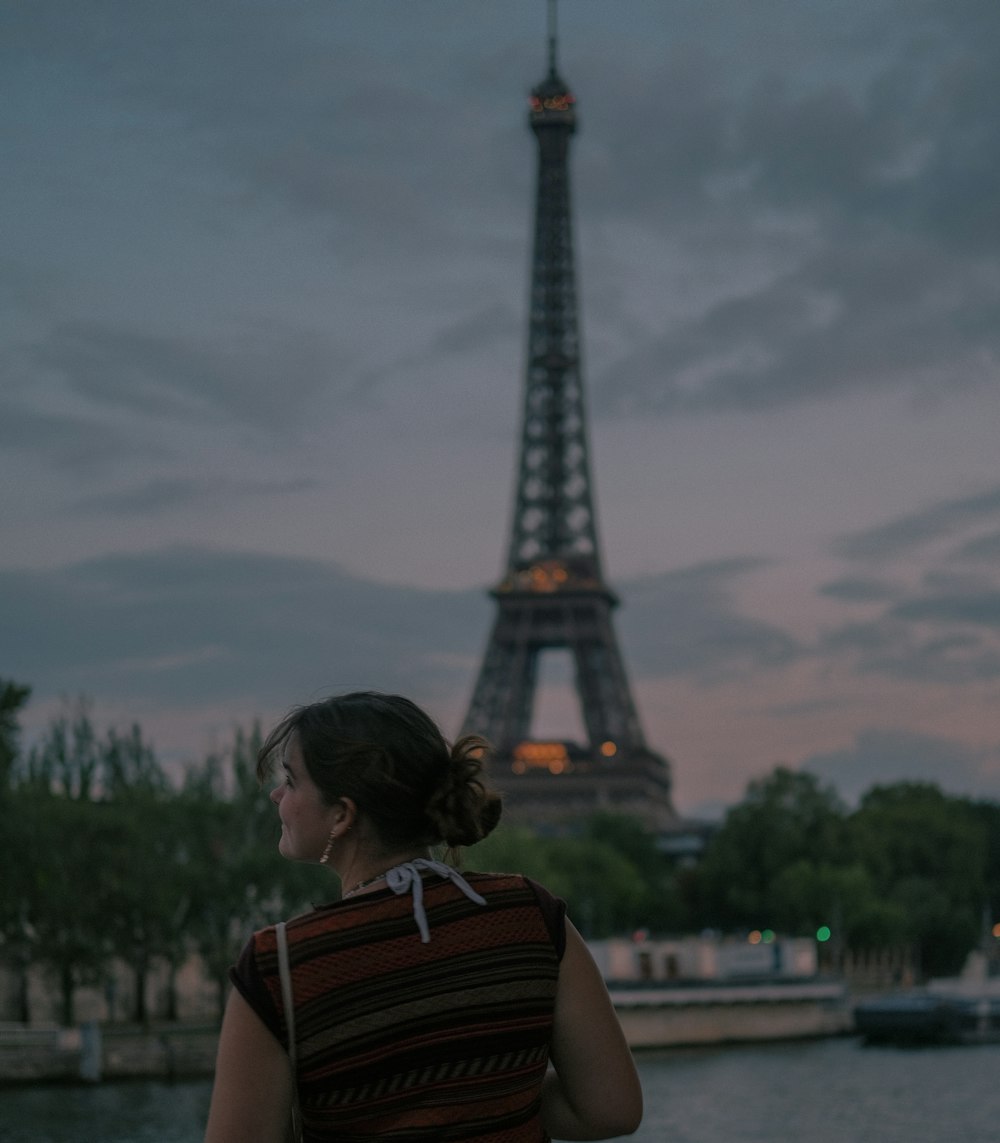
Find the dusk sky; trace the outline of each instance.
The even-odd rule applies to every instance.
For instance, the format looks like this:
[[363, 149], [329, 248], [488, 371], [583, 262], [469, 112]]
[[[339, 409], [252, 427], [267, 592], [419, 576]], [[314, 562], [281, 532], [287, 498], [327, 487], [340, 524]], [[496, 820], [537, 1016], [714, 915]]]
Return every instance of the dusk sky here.
[[[546, 5], [540, 0], [35, 0], [5, 5], [0, 20], [1, 245], [0, 250], [0, 676], [32, 685], [25, 740], [82, 696], [100, 727], [139, 722], [163, 759], [178, 764], [226, 746], [235, 727], [340, 689], [398, 690], [425, 704], [453, 736], [464, 716], [494, 611], [486, 590], [503, 572], [519, 430], [535, 169], [526, 95], [546, 74]], [[559, 70], [579, 99], [571, 172], [592, 459], [605, 573], [620, 597], [617, 630], [649, 743], [672, 760], [677, 808], [696, 815], [739, 800], [748, 782], [780, 764], [813, 770], [850, 800], [878, 781], [930, 780], [949, 792], [1000, 799], [1000, 6], [997, 0], [564, 0], [559, 9]], [[536, 733], [571, 734], [578, 721], [556, 657], [547, 665]]]

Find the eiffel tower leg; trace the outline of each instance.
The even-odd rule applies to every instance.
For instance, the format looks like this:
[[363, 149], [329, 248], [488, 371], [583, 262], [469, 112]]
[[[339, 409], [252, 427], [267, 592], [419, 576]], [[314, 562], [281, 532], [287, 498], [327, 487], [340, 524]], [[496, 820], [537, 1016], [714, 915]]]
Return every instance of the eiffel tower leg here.
[[517, 743], [529, 736], [537, 683], [538, 655], [529, 638], [529, 617], [523, 612], [512, 615], [501, 609], [494, 624], [481, 670], [477, 680], [468, 714], [462, 728], [462, 733], [477, 733], [487, 738], [498, 753], [508, 754]]
[[572, 647], [575, 661], [577, 685], [591, 749], [598, 751], [606, 741], [613, 743], [616, 749], [628, 752], [645, 749], [645, 743], [637, 713], [632, 700], [623, 662], [614, 636], [609, 617], [605, 614], [597, 614], [588, 618], [585, 636], [575, 640]]

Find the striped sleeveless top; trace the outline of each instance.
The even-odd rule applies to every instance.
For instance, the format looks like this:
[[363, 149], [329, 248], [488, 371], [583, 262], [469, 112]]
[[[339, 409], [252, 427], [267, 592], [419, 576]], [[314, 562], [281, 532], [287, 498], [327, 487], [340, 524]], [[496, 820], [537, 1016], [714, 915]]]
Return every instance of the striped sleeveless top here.
[[[297, 1079], [306, 1143], [384, 1139], [476, 1143], [545, 1143], [548, 1139], [539, 1116], [541, 1086], [548, 1060], [559, 965], [565, 944], [564, 903], [521, 875], [469, 873], [465, 880], [486, 905], [470, 900], [455, 884], [433, 875], [424, 877], [422, 908], [430, 941], [422, 941], [410, 894], [397, 895], [386, 888], [315, 909], [286, 924], [296, 1017]], [[255, 932], [231, 972], [232, 982], [287, 1049], [274, 926]]]

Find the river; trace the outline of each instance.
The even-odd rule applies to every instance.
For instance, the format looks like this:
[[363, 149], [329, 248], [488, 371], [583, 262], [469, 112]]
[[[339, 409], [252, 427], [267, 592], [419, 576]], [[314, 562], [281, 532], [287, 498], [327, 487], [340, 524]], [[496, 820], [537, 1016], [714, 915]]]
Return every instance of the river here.
[[[638, 1057], [646, 1100], [646, 1114], [635, 1143], [765, 1143], [941, 1143], [946, 1140], [985, 1141], [1000, 1137], [1000, 1045], [910, 1050], [865, 1047], [854, 1037], [806, 1042], [644, 1053]], [[174, 1083], [133, 1082], [86, 1087], [30, 1087], [0, 1090], [0, 1143], [200, 1143], [210, 1092], [209, 1082]]]

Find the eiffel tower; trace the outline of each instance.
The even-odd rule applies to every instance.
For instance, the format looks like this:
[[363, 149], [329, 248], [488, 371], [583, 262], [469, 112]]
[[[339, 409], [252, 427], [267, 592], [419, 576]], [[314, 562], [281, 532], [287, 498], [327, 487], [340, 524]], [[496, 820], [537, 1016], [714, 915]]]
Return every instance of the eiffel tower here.
[[[569, 144], [576, 127], [576, 100], [557, 70], [554, 8], [549, 4], [548, 75], [531, 93], [529, 123], [539, 146], [526, 377], [518, 475], [506, 572], [491, 593], [497, 604], [494, 624], [462, 732], [483, 734], [495, 748], [492, 777], [501, 788], [512, 820], [542, 828], [560, 828], [600, 809], [636, 815], [655, 830], [676, 826], [668, 763], [646, 745], [612, 624], [612, 611], [619, 601], [603, 579], [588, 455], [570, 210]], [[551, 651], [569, 652], [587, 742], [535, 740], [530, 737], [540, 658]]]

